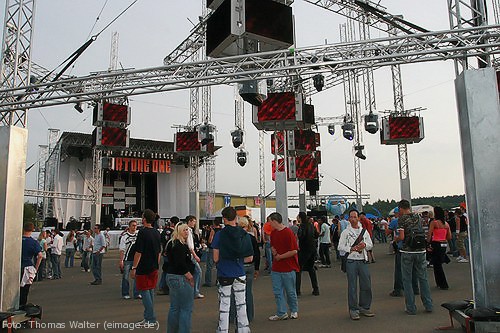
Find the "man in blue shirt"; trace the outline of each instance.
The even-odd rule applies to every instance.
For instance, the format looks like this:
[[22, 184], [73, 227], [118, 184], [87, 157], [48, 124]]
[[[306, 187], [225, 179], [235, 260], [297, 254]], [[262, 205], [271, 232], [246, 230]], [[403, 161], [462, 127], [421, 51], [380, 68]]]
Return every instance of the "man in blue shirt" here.
[[[22, 245], [21, 266], [21, 276], [20, 299], [19, 303], [20, 307], [26, 305], [30, 287], [37, 272], [42, 258], [42, 250], [38, 242], [30, 236], [34, 229], [34, 224], [31, 222], [26, 222], [23, 227]], [[36, 256], [36, 262], [34, 265], [33, 260]]]
[[106, 240], [104, 236], [101, 231], [101, 227], [98, 223], [94, 226], [94, 230], [95, 234], [92, 252], [92, 272], [94, 277], [94, 281], [89, 284], [93, 285], [102, 285], [102, 258], [105, 251], [106, 245]]
[[237, 214], [235, 209], [229, 206], [222, 210], [222, 215], [225, 227], [220, 232], [216, 233], [212, 242], [213, 254], [213, 259], [217, 266], [217, 270], [219, 295], [219, 324], [216, 333], [229, 332], [229, 315], [231, 294], [234, 293], [235, 302], [236, 304], [237, 332], [242, 333], [249, 333], [250, 331], [247, 315], [245, 297], [246, 275], [244, 269], [244, 262], [251, 262], [253, 258], [253, 249], [250, 237], [248, 233], [240, 227], [236, 225]]

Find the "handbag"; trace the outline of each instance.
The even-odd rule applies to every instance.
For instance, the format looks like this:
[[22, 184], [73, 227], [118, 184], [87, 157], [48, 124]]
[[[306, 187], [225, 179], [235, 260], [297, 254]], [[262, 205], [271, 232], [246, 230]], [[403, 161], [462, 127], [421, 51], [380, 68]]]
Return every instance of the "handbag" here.
[[[350, 253], [348, 252], [346, 253], [340, 257], [341, 259], [341, 271], [345, 273], [346, 273], [346, 271], [347, 257], [348, 257]], [[366, 229], [363, 228], [360, 234], [355, 241], [351, 246], [351, 247], [355, 246], [359, 244], [363, 238]]]

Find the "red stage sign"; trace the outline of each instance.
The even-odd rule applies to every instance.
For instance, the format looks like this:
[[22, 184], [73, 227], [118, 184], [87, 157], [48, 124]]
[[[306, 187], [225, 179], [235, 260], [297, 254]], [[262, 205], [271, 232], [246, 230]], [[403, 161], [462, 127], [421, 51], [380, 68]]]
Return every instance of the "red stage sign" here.
[[171, 160], [163, 160], [141, 159], [136, 158], [114, 157], [114, 167], [111, 169], [118, 171], [133, 172], [156, 173], [171, 173]]

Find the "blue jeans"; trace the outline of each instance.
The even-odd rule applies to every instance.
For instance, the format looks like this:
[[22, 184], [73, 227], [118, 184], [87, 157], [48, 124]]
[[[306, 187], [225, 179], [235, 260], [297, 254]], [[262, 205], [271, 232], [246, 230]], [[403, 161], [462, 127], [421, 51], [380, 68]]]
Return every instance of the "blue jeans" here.
[[[123, 270], [121, 288], [122, 296], [129, 296], [130, 290], [129, 277], [132, 265], [133, 265], [133, 261], [124, 261], [124, 265]], [[133, 288], [133, 292], [134, 298], [137, 298], [139, 294], [138, 289], [137, 291], [136, 284], [136, 283], [134, 278]]]
[[[394, 283], [394, 292], [401, 294], [404, 288], [402, 279], [401, 262], [401, 253], [402, 252], [398, 251], [395, 254], [395, 262]], [[419, 292], [418, 280], [416, 275], [416, 271], [412, 271], [412, 289], [414, 294], [418, 294]]]
[[75, 249], [73, 248], [68, 248], [70, 249], [66, 249], [65, 266], [66, 268], [75, 266], [74, 265], [74, 263]]
[[205, 284], [211, 286], [212, 284], [212, 269], [214, 265], [213, 256], [213, 249], [209, 247], [206, 259], [206, 265], [205, 280]]
[[191, 323], [192, 311], [194, 300], [192, 296], [194, 292], [193, 287], [189, 284], [184, 275], [167, 274], [167, 284], [170, 290], [170, 306], [167, 323], [167, 333], [189, 333], [191, 329]]
[[458, 250], [456, 244], [456, 233], [452, 232], [452, 237], [449, 241], [449, 245], [451, 254], [455, 257], [459, 256], [458, 255]]
[[98, 281], [102, 281], [102, 262], [103, 254], [101, 253], [93, 253], [92, 256], [92, 272], [95, 280]]
[[[298, 303], [296, 291], [296, 271], [286, 272], [278, 272], [272, 271], [271, 274], [273, 294], [274, 294], [277, 307], [277, 316], [283, 316], [287, 311], [287, 302], [290, 312], [298, 312]], [[284, 292], [286, 293], [286, 301], [285, 297]]]
[[[158, 287], [159, 287], [160, 290], [164, 291], [168, 291], [168, 287], [166, 279], [167, 274], [162, 268], [162, 271]], [[164, 256], [163, 257], [163, 261], [164, 265], [166, 265], [168, 261], [168, 257]]]
[[91, 256], [91, 252], [87, 251], [83, 251], [82, 254], [82, 258], [81, 267], [86, 271], [88, 271], [90, 266], [89, 265], [90, 260]]
[[194, 279], [194, 293], [193, 297], [195, 297], [199, 295], [200, 293], [201, 275], [202, 273], [201, 268], [198, 262], [192, 256], [192, 262], [194, 263], [195, 267], [195, 271], [193, 275]]
[[[366, 310], [370, 309], [372, 300], [371, 279], [367, 263], [363, 260], [347, 260], [346, 267], [346, 271], [348, 283], [348, 306], [350, 312], [358, 312], [362, 309]], [[359, 302], [358, 299], [358, 279], [359, 281]]]
[[416, 313], [415, 297], [412, 286], [412, 274], [415, 270], [420, 287], [420, 296], [424, 306], [427, 311], [432, 311], [433, 307], [427, 275], [427, 270], [426, 257], [425, 253], [401, 253], [401, 257], [402, 267], [401, 267], [404, 290], [406, 309], [409, 313]]
[[53, 254], [52, 254], [51, 254], [50, 258], [52, 265], [52, 276], [54, 279], [61, 278], [60, 258], [61, 255]]
[[268, 262], [268, 268], [270, 272], [272, 269], [272, 252], [270, 242], [265, 242], [265, 253], [267, 264]]
[[154, 289], [151, 289], [147, 290], [139, 291], [142, 297], [142, 301], [144, 308], [144, 319], [147, 323], [152, 324], [156, 323], [156, 319], [154, 311]]

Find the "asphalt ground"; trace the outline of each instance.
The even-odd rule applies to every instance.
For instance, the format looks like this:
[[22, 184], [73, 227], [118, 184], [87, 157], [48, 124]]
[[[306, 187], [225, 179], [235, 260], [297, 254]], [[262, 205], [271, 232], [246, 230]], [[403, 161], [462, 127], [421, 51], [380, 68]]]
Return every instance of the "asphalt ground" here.
[[[270, 276], [262, 271], [260, 277], [254, 281], [255, 318], [251, 325], [252, 332], [308, 332], [312, 333], [335, 332], [397, 332], [402, 333], [425, 332], [434, 332], [435, 327], [449, 325], [448, 312], [440, 306], [443, 302], [457, 300], [472, 299], [471, 277], [469, 264], [452, 262], [444, 267], [450, 287], [449, 291], [436, 288], [432, 269], [428, 269], [428, 274], [434, 306], [434, 312], [426, 313], [419, 298], [417, 298], [417, 315], [411, 316], [404, 313], [404, 297], [389, 297], [393, 284], [394, 256], [388, 254], [388, 244], [376, 244], [374, 250], [377, 262], [370, 265], [373, 295], [372, 310], [377, 316], [371, 318], [363, 317], [358, 321], [354, 321], [349, 318], [347, 306], [347, 283], [345, 274], [341, 272], [339, 262], [333, 261], [331, 268], [319, 268], [318, 273], [321, 296], [313, 296], [308, 273], [302, 275], [302, 295], [299, 299], [299, 319], [276, 322], [269, 322], [268, 317], [276, 311]], [[148, 329], [134, 327], [132, 324], [142, 319], [143, 308], [140, 300], [125, 300], [121, 298], [120, 285], [121, 276], [118, 267], [118, 252], [114, 250], [106, 254], [103, 261], [103, 284], [95, 286], [89, 284], [93, 279], [91, 273], [80, 272], [80, 260], [76, 259], [74, 268], [62, 268], [62, 279], [37, 282], [32, 286], [28, 301], [43, 306], [43, 316], [32, 329], [18, 329], [17, 332], [96, 332], [159, 331], [166, 332], [166, 323], [169, 305], [169, 296], [155, 296], [155, 309], [159, 325]], [[192, 333], [215, 332], [218, 320], [218, 304], [216, 288], [202, 287], [202, 292], [207, 298], [195, 300], [192, 319]], [[457, 328], [447, 332], [462, 332], [459, 324], [455, 322]]]

